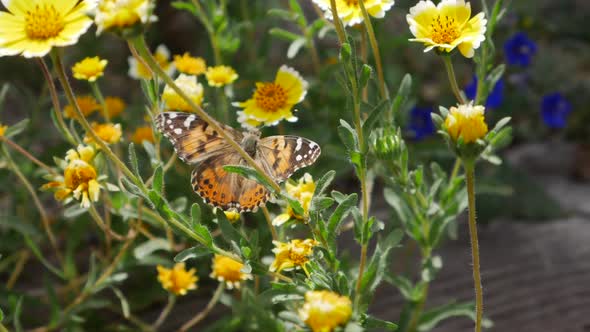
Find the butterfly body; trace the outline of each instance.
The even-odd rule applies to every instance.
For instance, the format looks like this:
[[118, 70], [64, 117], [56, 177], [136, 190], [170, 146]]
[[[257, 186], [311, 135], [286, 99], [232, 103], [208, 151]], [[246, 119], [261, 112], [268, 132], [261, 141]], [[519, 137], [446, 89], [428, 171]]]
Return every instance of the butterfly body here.
[[[158, 129], [171, 141], [179, 158], [188, 164], [195, 165], [191, 178], [193, 190], [203, 198], [207, 203], [225, 210], [235, 209], [239, 212], [254, 211], [270, 199], [271, 194], [266, 188], [255, 181], [243, 177], [237, 174], [226, 172], [223, 167], [227, 165], [235, 165], [248, 166], [246, 161], [214, 128], [194, 114], [179, 112], [165, 112], [158, 115], [155, 122]], [[261, 138], [259, 131], [240, 132], [231, 127], [222, 124], [218, 124], [228, 135], [242, 147], [263, 170], [277, 182], [285, 181], [298, 169], [312, 164], [319, 156], [321, 152], [319, 145], [313, 141], [297, 136], [272, 136]]]

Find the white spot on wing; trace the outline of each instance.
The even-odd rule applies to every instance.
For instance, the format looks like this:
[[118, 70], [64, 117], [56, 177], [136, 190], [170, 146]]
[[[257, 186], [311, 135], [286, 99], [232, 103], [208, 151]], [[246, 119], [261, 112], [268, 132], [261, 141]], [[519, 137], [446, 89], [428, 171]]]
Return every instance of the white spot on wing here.
[[300, 138], [297, 138], [295, 151], [299, 151], [301, 149], [303, 141], [302, 142], [302, 138], [298, 137]]
[[190, 115], [189, 118], [188, 116], [184, 122], [184, 126], [187, 128], [189, 128], [191, 123], [197, 118], [193, 115]]
[[172, 119], [176, 118], [178, 114], [176, 113], [170, 113], [169, 116], [170, 119]]
[[297, 160], [295, 161], [301, 161], [303, 159], [301, 155], [297, 155], [295, 159]]
[[182, 129], [180, 128], [176, 128], [175, 130], [174, 128], [174, 133], [178, 135], [180, 135], [182, 133]]

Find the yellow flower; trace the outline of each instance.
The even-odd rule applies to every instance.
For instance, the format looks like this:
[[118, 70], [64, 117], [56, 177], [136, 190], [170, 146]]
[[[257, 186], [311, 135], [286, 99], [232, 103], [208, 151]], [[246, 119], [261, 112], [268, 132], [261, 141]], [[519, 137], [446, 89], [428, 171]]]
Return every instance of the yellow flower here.
[[0, 123], [0, 137], [3, 137], [8, 127], [7, 125], [1, 125]]
[[[115, 124], [109, 123], [101, 124], [94, 122], [91, 125], [93, 130], [101, 140], [108, 144], [114, 144], [120, 141], [122, 134], [121, 124]], [[87, 134], [84, 138], [84, 143], [94, 143], [93, 139]]]
[[109, 96], [105, 98], [105, 105], [110, 118], [113, 118], [117, 116], [122, 113], [125, 109], [127, 105], [126, 104], [121, 98]]
[[416, 38], [409, 40], [422, 43], [426, 46], [425, 53], [436, 47], [439, 51], [452, 52], [457, 46], [464, 57], [471, 58], [474, 54], [474, 50], [478, 48], [485, 39], [486, 26], [487, 22], [485, 18], [485, 14], [482, 12], [471, 18], [471, 5], [463, 0], [442, 0], [437, 6], [431, 0], [422, 1], [410, 9], [410, 13], [406, 17], [412, 33]]
[[240, 213], [237, 212], [232, 210], [228, 210], [230, 211], [224, 211], [224, 213], [228, 221], [232, 222], [232, 223], [237, 221], [240, 220]]
[[236, 73], [234, 69], [228, 66], [216, 66], [212, 67], [209, 67], [205, 73], [209, 85], [215, 87], [221, 87], [232, 83], [238, 78], [238, 74]]
[[277, 241], [273, 241], [275, 248], [272, 250], [275, 254], [275, 259], [271, 265], [269, 270], [272, 272], [280, 272], [283, 270], [290, 271], [290, 270], [302, 268], [308, 276], [309, 274], [305, 266], [313, 252], [313, 247], [319, 243], [313, 239], [307, 239], [303, 240], [295, 239], [285, 243]]
[[90, 146], [79, 145], [77, 150], [72, 149], [67, 152], [65, 160], [62, 164], [64, 171], [64, 175], [54, 177], [52, 181], [42, 186], [42, 189], [49, 189], [55, 191], [55, 198], [60, 201], [65, 201], [66, 205], [73, 198], [81, 201], [81, 206], [85, 208], [90, 207], [90, 201], [98, 201], [101, 187], [96, 169], [93, 164], [93, 160], [95, 155], [95, 150]]
[[101, 59], [97, 56], [91, 58], [87, 57], [81, 61], [76, 63], [72, 68], [73, 76], [77, 79], [82, 80], [86, 80], [90, 82], [96, 81], [99, 77], [103, 76], [104, 70], [108, 62], [107, 60]]
[[[197, 77], [183, 74], [180, 74], [178, 78], [174, 81], [182, 91], [186, 93], [193, 102], [198, 105], [201, 105], [203, 98], [203, 86], [197, 82]], [[193, 111], [190, 105], [168, 85], [166, 85], [162, 94], [162, 99], [165, 103], [168, 109], [184, 111]]]
[[61, 47], [75, 44], [78, 40], [79, 36], [86, 32], [93, 22], [86, 14], [96, 6], [96, 0], [45, 0], [41, 1], [25, 0], [1, 0], [8, 12], [0, 11], [0, 56], [21, 54], [27, 58], [45, 56], [54, 47]]
[[158, 20], [152, 13], [154, 9], [154, 3], [150, 0], [101, 0], [97, 8], [96, 14], [94, 19], [97, 26], [97, 34], [100, 34], [102, 31], [112, 29], [123, 29], [130, 28], [138, 24], [144, 24]]
[[[352, 26], [363, 22], [363, 15], [359, 4], [359, 0], [336, 0], [336, 6], [339, 17], [345, 26]], [[385, 12], [389, 10], [394, 4], [394, 0], [364, 0], [364, 5], [368, 14], [376, 18], [382, 18], [385, 16]], [[312, 0], [324, 11], [324, 15], [329, 21], [333, 19], [331, 8], [331, 0]]]
[[484, 137], [488, 133], [488, 128], [484, 116], [485, 107], [480, 105], [474, 106], [471, 104], [467, 104], [456, 107], [451, 107], [444, 123], [444, 128], [455, 142], [461, 137], [465, 143], [471, 143]]
[[[128, 75], [135, 79], [152, 79], [152, 73], [150, 69], [145, 66], [141, 61], [138, 60], [133, 56], [128, 57], [129, 70]], [[170, 61], [170, 52], [165, 45], [159, 45], [153, 55], [155, 59], [163, 70], [170, 76], [174, 73], [175, 69], [174, 65]]]
[[196, 283], [199, 279], [195, 274], [197, 270], [193, 268], [187, 271], [185, 267], [185, 263], [176, 263], [172, 269], [168, 269], [160, 265], [157, 266], [158, 275], [158, 279], [164, 289], [176, 295], [186, 295], [189, 290], [193, 290], [197, 288]]
[[130, 140], [136, 144], [142, 144], [143, 141], [147, 141], [151, 143], [155, 143], [155, 139], [152, 127], [150, 126], [145, 126], [141, 127], [137, 127]]
[[174, 64], [177, 70], [182, 73], [197, 76], [202, 74], [206, 72], [207, 66], [206, 68], [206, 63], [204, 59], [200, 57], [193, 57], [187, 52], [182, 55], [174, 55]]
[[305, 302], [303, 306], [299, 311], [300, 318], [311, 328], [312, 332], [331, 332], [337, 327], [348, 322], [352, 314], [352, 304], [349, 298], [330, 291], [308, 291], [305, 295]]
[[238, 112], [238, 121], [245, 127], [252, 127], [253, 124], [265, 125], [269, 126], [276, 125], [282, 119], [293, 122], [298, 119], [291, 112], [294, 105], [302, 101], [307, 93], [308, 83], [302, 78], [298, 72], [291, 68], [284, 65], [278, 71], [274, 82], [260, 82], [256, 83], [256, 89], [251, 99], [244, 102], [233, 103], [234, 106], [243, 108], [243, 110]]
[[305, 221], [307, 220], [311, 201], [315, 190], [315, 183], [311, 175], [306, 173], [294, 184], [289, 181], [286, 182], [285, 187], [288, 194], [299, 201], [304, 211], [304, 216], [298, 215], [292, 210], [290, 204], [287, 208], [286, 212], [277, 216], [272, 222], [272, 225], [279, 226], [292, 219], [297, 219]]
[[[87, 96], [82, 96], [76, 97], [77, 103], [83, 115], [86, 117], [93, 113], [101, 108], [101, 107], [94, 97], [89, 95], [85, 95]], [[64, 116], [67, 118], [76, 118], [76, 113], [72, 105], [68, 105], [64, 107]]]
[[228, 257], [215, 254], [212, 264], [212, 271], [210, 277], [215, 279], [221, 282], [225, 282], [227, 289], [240, 288], [240, 282], [245, 280], [252, 279], [252, 275], [249, 273], [244, 273], [241, 271], [244, 266], [245, 265]]

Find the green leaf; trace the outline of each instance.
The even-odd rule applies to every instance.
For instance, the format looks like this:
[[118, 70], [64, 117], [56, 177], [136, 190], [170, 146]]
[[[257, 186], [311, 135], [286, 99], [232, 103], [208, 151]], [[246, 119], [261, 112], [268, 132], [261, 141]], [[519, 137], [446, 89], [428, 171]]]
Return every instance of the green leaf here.
[[[420, 318], [418, 325], [418, 331], [430, 331], [436, 327], [438, 323], [447, 318], [461, 316], [468, 317], [475, 321], [475, 316], [474, 305], [471, 303], [456, 304], [458, 303], [451, 303], [430, 310], [423, 313]], [[487, 328], [492, 327], [492, 322], [485, 318], [482, 325]]]
[[340, 119], [340, 125], [337, 130], [340, 137], [342, 141], [349, 151], [356, 151], [358, 148], [358, 140], [356, 132], [349, 123], [342, 119]]
[[301, 49], [301, 48], [305, 46], [307, 41], [305, 38], [301, 37], [293, 41], [289, 46], [287, 52], [287, 58], [290, 59], [294, 58], [298, 53]]
[[335, 177], [336, 173], [334, 170], [331, 170], [327, 172], [316, 182], [316, 185], [313, 196], [314, 198], [322, 196], [327, 189], [333, 181]]
[[352, 208], [356, 206], [358, 197], [356, 193], [350, 195], [338, 205], [328, 220], [328, 234], [331, 236], [335, 236], [339, 225], [347, 216], [351, 212]]
[[186, 261], [190, 259], [197, 259], [204, 256], [210, 255], [212, 252], [210, 249], [202, 246], [196, 246], [184, 250], [179, 253], [174, 257], [174, 261], [177, 262], [182, 262]]
[[34, 255], [47, 269], [60, 278], [64, 280], [67, 280], [62, 271], [61, 271], [50, 263], [43, 255], [42, 252], [35, 242], [27, 235], [26, 234], [22, 234], [28, 247], [32, 250], [31, 251]]
[[305, 213], [303, 208], [300, 202], [296, 199], [292, 198], [288, 196], [284, 196], [287, 200], [294, 213], [299, 216], [304, 216]]
[[139, 171], [139, 165], [137, 157], [135, 148], [134, 143], [130, 143], [128, 147], [129, 159], [131, 165], [134, 173], [138, 178], [141, 178]]
[[496, 123], [495, 127], [493, 128], [492, 132], [498, 132], [511, 121], [511, 117], [504, 117]]
[[401, 82], [396, 96], [393, 101], [391, 110], [393, 115], [398, 114], [401, 108], [407, 100], [409, 96], [411, 90], [412, 84], [412, 79], [411, 75], [407, 73], [404, 76]]
[[389, 102], [388, 100], [383, 100], [376, 106], [375, 106], [363, 124], [362, 129], [364, 137], [369, 137], [371, 132], [378, 120], [383, 118], [383, 114], [386, 109]]
[[279, 28], [272, 28], [268, 31], [270, 35], [284, 40], [292, 42], [296, 40], [304, 37], [286, 30]]
[[130, 310], [128, 302], [124, 294], [117, 288], [113, 286], [110, 286], [110, 288], [117, 297], [118, 298], [120, 302], [123, 315], [124, 318], [128, 319], [130, 315]]
[[379, 319], [366, 314], [363, 314], [361, 318], [362, 323], [363, 327], [370, 329], [384, 329], [390, 331], [395, 331], [398, 329], [398, 325], [392, 322], [391, 322], [384, 320]]
[[304, 12], [302, 8], [297, 0], [291, 0], [289, 1], [290, 9], [296, 14], [297, 22], [301, 28], [303, 28], [307, 27], [307, 23]]
[[242, 176], [255, 181], [263, 185], [268, 189], [273, 192], [275, 191], [271, 183], [268, 182], [266, 178], [259, 173], [254, 169], [246, 166], [234, 165], [227, 165], [222, 168], [227, 172], [236, 173]]
[[0, 321], [1, 323], [4, 319], [4, 313], [1, 308], [0, 306]]
[[192, 3], [185, 1], [175, 1], [171, 3], [172, 7], [173, 7], [180, 10], [185, 10], [191, 12], [194, 16], [199, 16], [199, 13], [196, 7]]
[[217, 219], [221, 232], [223, 236], [227, 241], [231, 243], [231, 242], [240, 243], [241, 240], [247, 240], [243, 236], [227, 219], [225, 215], [221, 209], [217, 209]]
[[201, 223], [201, 211], [200, 206], [195, 202], [191, 207], [191, 226], [194, 231], [204, 240], [207, 247], [212, 248], [213, 244], [213, 239], [211, 234], [208, 228]]
[[273, 8], [267, 11], [268, 16], [278, 17], [282, 19], [290, 21], [294, 21], [297, 19], [297, 15], [289, 11], [283, 9]]
[[25, 130], [28, 125], [30, 121], [28, 118], [22, 120], [11, 126], [7, 128], [4, 134], [5, 137], [10, 138], [11, 138], [19, 134]]
[[17, 301], [17, 303], [14, 309], [13, 316], [13, 321], [14, 327], [16, 332], [22, 332], [24, 331], [22, 325], [20, 321], [20, 317], [22, 312], [22, 306], [24, 297], [20, 296]]
[[199, 204], [195, 203], [191, 206], [190, 215], [191, 213], [191, 219], [193, 228], [197, 225], [201, 225], [201, 208]]
[[143, 193], [138, 186], [137, 186], [128, 179], [125, 177], [121, 177], [122, 189], [123, 190], [128, 193], [132, 194], [136, 196], [141, 197], [148, 199]]
[[160, 238], [155, 238], [147, 241], [137, 246], [133, 251], [134, 257], [138, 260], [142, 260], [156, 251], [159, 250], [171, 251], [170, 243], [166, 239]]

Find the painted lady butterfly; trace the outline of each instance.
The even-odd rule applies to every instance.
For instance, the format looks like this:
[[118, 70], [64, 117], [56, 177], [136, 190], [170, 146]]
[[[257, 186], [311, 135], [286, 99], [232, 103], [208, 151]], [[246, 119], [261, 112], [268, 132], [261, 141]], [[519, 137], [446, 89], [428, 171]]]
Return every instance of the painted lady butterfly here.
[[[270, 193], [266, 188], [255, 181], [243, 177], [235, 173], [226, 172], [222, 167], [226, 165], [247, 165], [246, 161], [230, 146], [220, 134], [195, 114], [179, 112], [165, 112], [158, 115], [155, 122], [158, 129], [171, 141], [179, 158], [188, 164], [196, 165], [191, 178], [193, 190], [201, 196], [206, 203], [226, 210], [234, 209], [239, 212], [256, 211], [259, 206], [265, 204], [270, 197]], [[260, 132], [249, 131], [241, 132], [229, 126], [219, 124], [255, 161], [261, 168], [277, 182], [283, 182], [299, 169], [313, 164], [321, 152], [319, 145], [311, 140], [296, 136], [272, 136], [260, 138]]]

